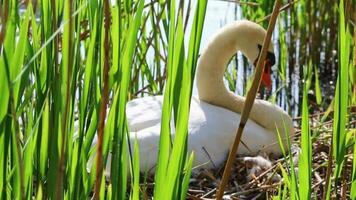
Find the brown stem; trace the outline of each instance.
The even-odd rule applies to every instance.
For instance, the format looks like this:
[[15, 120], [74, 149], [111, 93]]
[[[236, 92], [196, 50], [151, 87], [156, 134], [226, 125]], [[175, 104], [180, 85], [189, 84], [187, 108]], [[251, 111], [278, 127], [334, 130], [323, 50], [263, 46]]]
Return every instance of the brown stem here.
[[220, 0], [222, 1], [234, 3], [241, 5], [252, 6], [260, 6], [260, 4], [258, 3], [252, 2], [248, 2], [236, 0]]
[[[354, 26], [354, 69], [356, 69], [356, 26]], [[353, 95], [354, 93], [353, 98], [356, 99], [356, 83], [354, 83], [353, 86], [353, 91], [354, 89]], [[354, 13], [354, 21], [356, 24], [356, 6], [355, 4]], [[354, 74], [354, 78], [356, 74], [356, 73], [355, 71]]]
[[[279, 9], [279, 12], [285, 11], [286, 10], [292, 6], [300, 0], [295, 0], [293, 1], [292, 1], [288, 3]], [[272, 14], [270, 14], [261, 19], [256, 22], [259, 23], [260, 23], [271, 18]]]
[[[2, 26], [0, 34], [0, 50], [1, 50], [3, 42], [5, 37], [6, 31], [6, 26], [8, 18], [9, 2], [9, 0], [5, 0], [4, 5], [5, 10], [4, 8], [3, 10], [1, 3], [0, 6], [1, 6], [0, 9], [0, 13], [1, 21], [0, 19]], [[4, 13], [1, 12], [4, 10]]]
[[104, 80], [103, 92], [101, 100], [99, 120], [98, 131], [97, 130], [98, 136], [97, 154], [96, 163], [97, 167], [96, 168], [96, 175], [94, 193], [94, 199], [97, 200], [99, 199], [101, 182], [103, 169], [103, 143], [104, 131], [106, 111], [108, 102], [109, 94], [109, 69], [110, 65], [109, 60], [109, 50], [110, 46], [109, 41], [109, 33], [111, 17], [110, 13], [109, 0], [104, 0], [104, 15], [105, 13], [104, 23], [105, 33], [104, 38], [104, 63], [103, 82]]
[[234, 142], [231, 148], [225, 168], [222, 179], [217, 192], [216, 196], [217, 200], [221, 200], [223, 196], [225, 187], [227, 183], [228, 179], [230, 175], [232, 165], [234, 161], [238, 146], [240, 142], [244, 127], [247, 121], [257, 93], [261, 81], [264, 65], [262, 65], [266, 57], [269, 44], [270, 44], [272, 35], [279, 12], [279, 9], [281, 4], [281, 0], [276, 0], [272, 14], [267, 31], [267, 33], [264, 39], [262, 50], [259, 58], [257, 64], [256, 70], [251, 88], [248, 93], [242, 111], [240, 123], [237, 132]]
[[331, 183], [330, 184], [332, 170], [333, 158], [332, 159], [333, 149], [333, 140], [331, 136], [331, 143], [328, 156], [328, 164], [326, 173], [325, 177], [326, 175], [325, 187], [323, 193], [323, 198], [321, 199], [326, 199], [328, 191], [329, 186]]
[[[346, 200], [347, 198], [347, 190], [348, 188], [347, 179], [346, 175], [347, 165], [345, 165], [345, 168], [342, 173], [341, 188], [341, 200]], [[347, 159], [346, 157], [345, 160]]]
[[[147, 46], [147, 50], [151, 45], [154, 50], [155, 50], [156, 54], [159, 54], [154, 46], [153, 41], [155, 39], [154, 35], [158, 35], [158, 33], [156, 29], [154, 29], [151, 31], [152, 35], [153, 36], [148, 38], [146, 46]], [[151, 9], [153, 10], [153, 15], [156, 16], [156, 20], [155, 26], [159, 27], [159, 22], [160, 22], [165, 10], [163, 8], [162, 10], [159, 14], [158, 12], [157, 15], [154, 14], [154, 6], [152, 3], [151, 7], [152, 5]], [[139, 76], [139, 73], [138, 73], [141, 68], [142, 65], [138, 65], [140, 66], [135, 69], [134, 75], [131, 81], [130, 85], [134, 85], [134, 83], [136, 83]], [[149, 51], [145, 51], [141, 57], [139, 58], [139, 62], [141, 63], [145, 63], [146, 61], [146, 56], [148, 52]], [[134, 96], [136, 96], [141, 92], [142, 92], [150, 86], [151, 85], [147, 85], [139, 91], [134, 94]], [[139, 38], [143, 37], [144, 30], [142, 32], [139, 37]], [[149, 19], [146, 17], [143, 23], [144, 24], [146, 24], [146, 20]], [[142, 47], [140, 45], [136, 45], [140, 48]], [[160, 79], [160, 77], [156, 78], [159, 79]], [[162, 34], [160, 33], [159, 33], [160, 35]]]

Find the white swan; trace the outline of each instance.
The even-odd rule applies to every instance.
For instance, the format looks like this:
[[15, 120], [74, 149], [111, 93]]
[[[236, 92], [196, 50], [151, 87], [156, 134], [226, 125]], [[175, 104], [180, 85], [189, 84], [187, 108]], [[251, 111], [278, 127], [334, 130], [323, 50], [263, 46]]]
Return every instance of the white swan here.
[[[238, 49], [251, 61], [255, 62], [258, 57], [260, 49], [259, 47], [263, 42], [266, 31], [259, 25], [249, 21], [238, 21], [226, 26], [217, 33], [202, 54], [197, 70], [196, 77], [199, 97], [192, 96], [189, 120], [189, 128], [188, 151], [195, 151], [195, 165], [208, 164], [202, 165], [208, 168], [220, 165], [226, 158], [229, 149], [234, 139], [242, 110], [244, 98], [236, 95], [226, 89], [223, 80], [224, 72], [229, 60]], [[245, 127], [242, 139], [252, 152], [249, 152], [242, 144], [237, 153], [244, 154], [258, 153], [260, 150], [280, 155], [281, 151], [277, 142], [276, 125], [283, 137], [285, 133], [284, 123], [288, 134], [294, 134], [292, 121], [289, 115], [280, 108], [266, 101], [260, 100], [256, 100], [251, 112], [250, 118]], [[163, 100], [163, 96], [155, 96], [136, 99], [129, 102], [126, 107], [126, 112], [130, 131], [133, 136], [136, 135], [140, 146], [140, 163], [142, 172], [155, 166], [157, 157], [159, 142], [161, 115]], [[266, 84], [270, 84], [269, 76], [265, 75], [263, 80]], [[271, 57], [272, 53], [270, 53], [268, 58], [270, 62], [274, 62]], [[272, 52], [272, 46], [268, 50]]]
[[[221, 29], [213, 38], [202, 54], [198, 65], [196, 77], [199, 97], [193, 95], [190, 108], [189, 125], [188, 151], [195, 151], [195, 157], [194, 165], [209, 168], [215, 167], [223, 163], [227, 156], [230, 147], [234, 139], [242, 110], [244, 98], [236, 95], [226, 89], [223, 80], [224, 72], [230, 58], [239, 50], [252, 62], [256, 61], [266, 32], [262, 27], [255, 23], [248, 21], [237, 21]], [[131, 144], [136, 136], [140, 147], [140, 170], [143, 172], [153, 169], [156, 163], [158, 153], [161, 123], [161, 114], [163, 102], [163, 96], [154, 96], [135, 99], [127, 103], [126, 108]], [[256, 100], [250, 114], [250, 118], [245, 127], [242, 139], [252, 152], [249, 151], [241, 144], [238, 150], [238, 154], [255, 154], [261, 151], [280, 155], [281, 152], [277, 140], [276, 127], [278, 127], [283, 137], [285, 134], [284, 124], [289, 135], [294, 134], [292, 121], [289, 115], [280, 108], [266, 101], [260, 100]], [[274, 56], [270, 47], [267, 60], [274, 65]], [[262, 78], [266, 85], [270, 84], [268, 70], [265, 70], [267, 74]], [[265, 66], [269, 68], [272, 66]]]

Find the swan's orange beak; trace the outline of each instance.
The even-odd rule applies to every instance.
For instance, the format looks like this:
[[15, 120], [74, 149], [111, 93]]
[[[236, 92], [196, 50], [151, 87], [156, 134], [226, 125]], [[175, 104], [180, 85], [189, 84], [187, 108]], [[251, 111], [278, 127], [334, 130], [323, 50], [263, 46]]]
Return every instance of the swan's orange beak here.
[[271, 74], [271, 69], [272, 65], [269, 59], [266, 59], [264, 63], [265, 64], [264, 69], [264, 71], [262, 75], [262, 82], [267, 89], [269, 91], [270, 91], [272, 87]]
[[[271, 70], [272, 64], [270, 60], [268, 59], [267, 58], [264, 62], [264, 70], [262, 74], [262, 84], [266, 87], [268, 91], [270, 91], [272, 87], [271, 74]], [[255, 68], [256, 67], [258, 60], [256, 59], [254, 63]]]

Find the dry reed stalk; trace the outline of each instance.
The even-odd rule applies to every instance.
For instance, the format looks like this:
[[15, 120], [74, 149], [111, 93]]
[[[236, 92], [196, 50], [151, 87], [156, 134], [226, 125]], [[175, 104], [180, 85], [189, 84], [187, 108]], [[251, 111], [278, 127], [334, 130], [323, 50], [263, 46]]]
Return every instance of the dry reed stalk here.
[[271, 41], [272, 33], [274, 29], [277, 17], [278, 17], [279, 11], [281, 4], [281, 0], [276, 0], [270, 21], [268, 26], [267, 33], [264, 39], [263, 46], [257, 64], [253, 82], [251, 87], [247, 95], [243, 108], [240, 122], [235, 139], [230, 151], [226, 165], [221, 182], [217, 191], [216, 198], [219, 200], [221, 200], [223, 196], [225, 187], [231, 172], [231, 168], [234, 161], [235, 157], [241, 138], [244, 127], [247, 121], [256, 96], [257, 92], [259, 88], [262, 76], [262, 71], [265, 69], [263, 64], [266, 57], [268, 48]]
[[[0, 3], [0, 19], [2, 26], [0, 33], [0, 51], [3, 44], [6, 32], [6, 26], [8, 18], [8, 14], [9, 0], [5, 0], [4, 5], [1, 5], [4, 3]], [[2, 10], [2, 6], [3, 6], [7, 9], [4, 9], [4, 13]]]
[[96, 165], [97, 165], [96, 170], [96, 176], [94, 190], [94, 199], [96, 200], [100, 199], [100, 190], [103, 168], [103, 154], [102, 150], [103, 146], [103, 139], [105, 123], [105, 119], [108, 101], [109, 95], [109, 69], [110, 65], [109, 60], [109, 52], [110, 48], [109, 41], [109, 36], [110, 22], [111, 18], [110, 13], [109, 0], [104, 0], [104, 16], [105, 14], [104, 23], [105, 32], [104, 39], [104, 66], [103, 79], [104, 83], [103, 88], [103, 93], [101, 99], [99, 122], [97, 134], [98, 134], [98, 139]]

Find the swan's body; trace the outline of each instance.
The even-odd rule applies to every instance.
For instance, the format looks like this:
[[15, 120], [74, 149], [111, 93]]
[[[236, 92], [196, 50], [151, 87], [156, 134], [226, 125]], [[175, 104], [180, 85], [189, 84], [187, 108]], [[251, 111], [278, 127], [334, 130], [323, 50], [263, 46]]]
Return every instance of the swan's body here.
[[[212, 105], [198, 99], [198, 97], [192, 96], [189, 120], [188, 152], [194, 151], [195, 155], [194, 166], [199, 166], [207, 168], [212, 168], [220, 165], [226, 158], [229, 149], [234, 139], [240, 118], [240, 114], [233, 112], [221, 107]], [[161, 116], [161, 112], [163, 103], [163, 96], [155, 96], [136, 99], [127, 103], [126, 110], [129, 128], [132, 141], [137, 136], [140, 148], [140, 162], [142, 171], [146, 171], [151, 169], [155, 166], [158, 152]], [[252, 153], [241, 144], [237, 153], [248, 155], [254, 154], [260, 151], [272, 153], [279, 155], [280, 152], [275, 133], [264, 128], [251, 120], [247, 121], [242, 138], [243, 142], [248, 146]], [[274, 106], [267, 102], [263, 101], [267, 105]]]
[[[266, 33], [264, 29], [255, 23], [247, 21], [238, 21], [221, 29], [218, 34], [214, 37], [202, 54], [198, 65], [196, 77], [199, 97], [192, 97], [190, 109], [189, 122], [188, 151], [195, 151], [195, 160], [194, 165], [209, 168], [220, 165], [226, 158], [230, 147], [234, 140], [244, 101], [243, 97], [237, 96], [226, 89], [223, 80], [224, 71], [229, 60], [238, 49], [251, 61], [256, 60], [259, 53], [258, 44], [262, 44], [264, 37]], [[280, 108], [266, 101], [260, 100], [256, 100], [250, 114], [250, 118], [246, 124], [242, 138], [242, 141], [247, 145], [251, 152], [241, 145], [238, 150], [238, 154], [256, 154], [261, 151], [278, 155], [281, 153], [277, 140], [276, 126], [283, 137], [294, 132], [291, 119], [287, 113]], [[161, 124], [161, 116], [163, 101], [163, 96], [155, 96], [136, 99], [129, 102], [126, 107], [126, 111], [130, 133], [130, 141], [132, 144], [136, 137], [140, 147], [140, 171], [147, 171], [155, 167], [158, 153]]]

